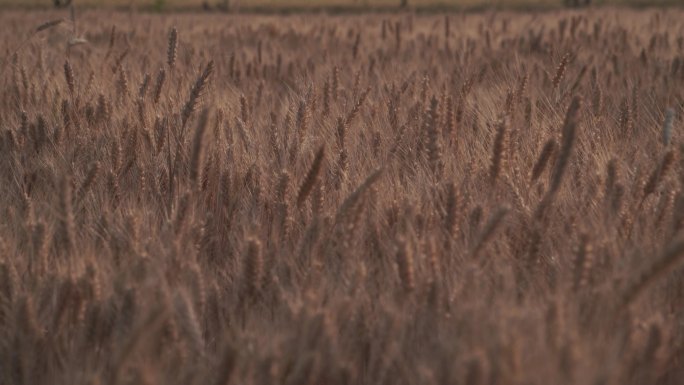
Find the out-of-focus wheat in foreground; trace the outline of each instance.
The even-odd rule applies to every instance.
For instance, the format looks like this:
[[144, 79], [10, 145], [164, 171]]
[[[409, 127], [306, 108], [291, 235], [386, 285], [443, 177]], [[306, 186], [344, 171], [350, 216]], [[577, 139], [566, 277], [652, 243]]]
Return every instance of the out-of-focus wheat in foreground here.
[[593, 10], [542, 14], [275, 16], [128, 15], [85, 12], [72, 20], [65, 14], [2, 12], [0, 112], [0, 384], [677, 384], [684, 375], [684, 182], [682, 119], [684, 112], [684, 12]]

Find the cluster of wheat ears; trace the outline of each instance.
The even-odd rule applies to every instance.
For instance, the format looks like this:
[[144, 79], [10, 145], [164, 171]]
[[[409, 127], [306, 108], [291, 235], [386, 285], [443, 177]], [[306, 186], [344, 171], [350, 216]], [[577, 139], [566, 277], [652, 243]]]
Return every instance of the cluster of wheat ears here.
[[113, 14], [90, 10], [70, 19], [59, 13], [2, 12], [0, 114], [0, 384], [677, 384], [684, 377], [684, 144], [681, 132], [684, 103], [684, 12], [611, 10], [541, 13], [241, 16]]

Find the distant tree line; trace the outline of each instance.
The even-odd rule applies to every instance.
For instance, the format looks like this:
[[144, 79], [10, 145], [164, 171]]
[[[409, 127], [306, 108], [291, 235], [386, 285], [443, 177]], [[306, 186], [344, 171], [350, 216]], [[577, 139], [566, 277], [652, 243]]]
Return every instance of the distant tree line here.
[[591, 4], [592, 0], [563, 0], [563, 3], [568, 6], [577, 7], [582, 6], [586, 6]]
[[[562, 0], [564, 5], [576, 7], [590, 5], [592, 1], [593, 0]], [[400, 0], [400, 6], [403, 7], [407, 7], [409, 2], [409, 0]]]
[[[572, 6], [576, 7], [581, 6], [590, 5], [592, 0], [562, 0], [566, 6]], [[53, 0], [54, 6], [59, 8], [60, 7], [65, 7], [71, 4], [72, 0]], [[219, 7], [227, 9], [230, 7], [230, 0], [223, 0], [219, 6]], [[409, 3], [409, 0], [400, 0], [400, 7], [408, 7]], [[206, 5], [209, 3], [205, 2], [204, 4]]]

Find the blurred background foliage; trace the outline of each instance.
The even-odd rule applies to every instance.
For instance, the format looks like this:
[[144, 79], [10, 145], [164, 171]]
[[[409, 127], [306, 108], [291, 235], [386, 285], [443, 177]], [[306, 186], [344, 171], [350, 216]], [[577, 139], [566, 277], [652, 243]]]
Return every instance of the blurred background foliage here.
[[51, 7], [58, 3], [62, 5], [70, 2], [78, 6], [101, 7], [120, 7], [157, 10], [202, 9], [212, 10], [262, 8], [324, 8], [328, 7], [351, 8], [376, 8], [399, 7], [404, 3], [411, 7], [424, 8], [446, 8], [461, 9], [487, 7], [510, 8], [553, 8], [583, 3], [588, 1], [596, 5], [620, 5], [643, 6], [684, 5], [684, 0], [0, 0], [0, 6], [25, 7]]

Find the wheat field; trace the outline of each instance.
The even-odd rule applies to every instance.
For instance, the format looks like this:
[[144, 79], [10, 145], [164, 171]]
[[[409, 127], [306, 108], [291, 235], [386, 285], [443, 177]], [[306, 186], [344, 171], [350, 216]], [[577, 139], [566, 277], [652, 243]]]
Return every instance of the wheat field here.
[[459, 14], [257, 15], [137, 14], [105, 12], [9, 11], [1, 13], [0, 168], [0, 384], [606, 384], [679, 384], [684, 374], [684, 141], [684, 10], [605, 9], [535, 13], [490, 12]]

